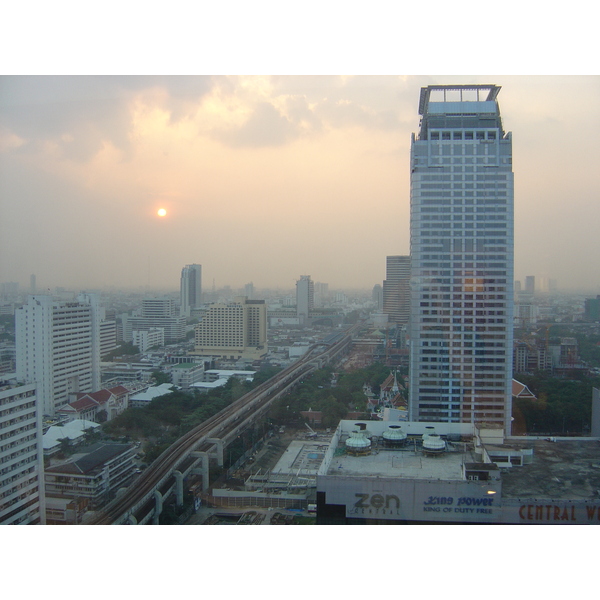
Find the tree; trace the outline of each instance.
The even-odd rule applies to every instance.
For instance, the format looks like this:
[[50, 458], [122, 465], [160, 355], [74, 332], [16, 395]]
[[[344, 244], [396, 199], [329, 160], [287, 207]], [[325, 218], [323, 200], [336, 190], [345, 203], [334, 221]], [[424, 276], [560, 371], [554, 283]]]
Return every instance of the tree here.
[[111, 360], [116, 357], [127, 355], [135, 355], [140, 353], [138, 346], [133, 345], [133, 343], [129, 342], [123, 342], [119, 347], [102, 357], [102, 361], [106, 362]]
[[320, 406], [322, 413], [322, 425], [325, 427], [336, 427], [341, 419], [345, 417], [348, 411], [347, 406], [337, 400], [334, 396], [330, 396]]
[[60, 444], [60, 452], [64, 455], [68, 453], [70, 449], [70, 439], [67, 437], [63, 437], [58, 440]]
[[171, 383], [171, 375], [159, 370], [154, 370], [152, 373], [152, 378], [156, 381], [156, 385], [160, 385], [164, 383]]

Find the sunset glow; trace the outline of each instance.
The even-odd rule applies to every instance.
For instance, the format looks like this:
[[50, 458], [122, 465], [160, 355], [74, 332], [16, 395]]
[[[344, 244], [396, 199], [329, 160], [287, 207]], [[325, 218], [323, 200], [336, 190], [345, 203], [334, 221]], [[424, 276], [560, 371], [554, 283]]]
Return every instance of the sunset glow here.
[[[599, 255], [595, 223], [600, 222], [595, 140], [600, 122], [596, 108], [600, 77], [510, 76], [388, 76], [176, 77], [165, 79], [51, 77], [3, 78], [5, 106], [0, 105], [0, 178], [7, 202], [0, 221], [0, 269], [4, 281], [27, 281], [31, 272], [63, 286], [148, 285], [148, 256], [138, 229], [141, 214], [170, 227], [161, 227], [160, 257], [151, 270], [152, 285], [177, 288], [181, 264], [204, 263], [206, 276], [240, 287], [250, 276], [258, 287], [287, 285], [303, 272], [334, 287], [370, 288], [385, 277], [385, 256], [410, 253], [409, 155], [411, 136], [420, 126], [416, 105], [422, 85], [494, 83], [502, 87], [499, 100], [506, 130], [514, 132], [515, 186], [515, 279], [531, 274], [556, 278], [563, 288], [587, 287], [594, 278], [593, 262], [577, 260], [564, 249], [576, 246], [581, 256]], [[98, 235], [117, 235], [123, 243], [101, 254], [85, 243], [85, 233], [76, 226], [75, 218], [94, 223]], [[10, 106], [27, 105], [34, 89], [41, 105], [32, 112], [12, 110]], [[69, 256], [71, 243], [80, 247], [80, 264], [72, 265]], [[98, 107], [87, 98], [96, 94], [100, 85], [106, 100]], [[253, 274], [241, 257], [252, 247]], [[577, 97], [577, 110], [564, 110], [572, 97]], [[29, 235], [21, 235], [25, 221]]]

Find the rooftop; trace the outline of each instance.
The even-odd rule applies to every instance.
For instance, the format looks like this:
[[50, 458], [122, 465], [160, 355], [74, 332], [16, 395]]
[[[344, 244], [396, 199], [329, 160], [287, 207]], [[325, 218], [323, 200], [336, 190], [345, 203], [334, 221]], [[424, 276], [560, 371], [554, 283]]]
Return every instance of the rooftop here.
[[521, 443], [510, 443], [511, 447], [534, 446], [533, 463], [502, 470], [502, 498], [528, 498], [597, 499], [600, 494], [600, 439], [580, 439], [574, 440], [559, 439], [555, 442], [539, 439]]
[[384, 450], [364, 456], [353, 456], [345, 454], [340, 456], [334, 456], [327, 473], [329, 475], [356, 476], [371, 476], [392, 477], [416, 479], [464, 480], [463, 463], [473, 463], [478, 462], [474, 454], [469, 451], [465, 451], [463, 445], [449, 443], [449, 451], [439, 456], [431, 457], [424, 456], [422, 452], [415, 449], [414, 445], [409, 444], [405, 450]]
[[106, 462], [130, 449], [132, 446], [125, 444], [110, 444], [98, 443], [88, 448], [85, 454], [83, 454], [69, 462], [53, 467], [46, 468], [46, 472], [54, 473], [89, 474], [98, 469], [104, 466]]
[[425, 114], [430, 101], [435, 102], [484, 102], [495, 101], [501, 87], [493, 84], [474, 84], [470, 85], [432, 85], [421, 88], [419, 107], [419, 114]]

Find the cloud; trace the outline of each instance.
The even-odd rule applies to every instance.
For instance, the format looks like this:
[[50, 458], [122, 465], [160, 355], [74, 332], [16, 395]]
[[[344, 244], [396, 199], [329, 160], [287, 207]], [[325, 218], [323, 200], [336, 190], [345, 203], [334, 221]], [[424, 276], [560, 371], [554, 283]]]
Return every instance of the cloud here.
[[26, 141], [23, 150], [37, 152], [49, 141], [56, 144], [66, 159], [86, 163], [103, 148], [104, 143], [108, 142], [123, 152], [125, 157], [130, 158], [133, 149], [130, 138], [131, 122], [131, 102], [139, 93], [158, 88], [167, 90], [164, 108], [169, 111], [171, 122], [176, 122], [192, 113], [201, 97], [209, 91], [212, 84], [211, 77], [89, 76], [9, 76], [0, 78], [0, 126]]
[[262, 102], [255, 106], [248, 120], [240, 127], [232, 131], [227, 131], [219, 133], [215, 133], [215, 137], [233, 146], [250, 147], [277, 146], [282, 145], [297, 133], [288, 119], [279, 113], [273, 105], [266, 102]]

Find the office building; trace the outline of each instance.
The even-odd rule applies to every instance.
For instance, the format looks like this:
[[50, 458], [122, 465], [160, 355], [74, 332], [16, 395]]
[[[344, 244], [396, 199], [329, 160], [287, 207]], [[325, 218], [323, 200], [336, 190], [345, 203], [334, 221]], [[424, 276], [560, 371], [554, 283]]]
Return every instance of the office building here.
[[301, 276], [296, 285], [296, 316], [299, 318], [301, 326], [308, 324], [308, 320], [311, 312], [314, 306], [314, 283], [309, 276]]
[[180, 316], [189, 317], [192, 309], [200, 307], [202, 290], [201, 281], [202, 266], [198, 264], [191, 264], [184, 267], [181, 272], [180, 289]]
[[419, 112], [422, 116], [418, 135], [413, 134], [411, 149], [411, 232], [410, 421], [498, 423], [510, 434], [512, 366], [513, 284], [513, 186], [511, 133], [504, 131], [496, 98], [501, 87], [493, 85], [453, 86], [429, 86], [421, 90]]
[[0, 525], [17, 524], [45, 524], [45, 517], [43, 467], [42, 426], [35, 384], [16, 385], [0, 381]]
[[535, 280], [535, 276], [526, 276], [525, 281], [525, 293], [529, 295], [533, 295], [535, 293], [536, 285]]
[[389, 322], [401, 325], [408, 323], [410, 315], [410, 256], [388, 256], [386, 259], [386, 279], [383, 283], [383, 313], [389, 315]]
[[28, 383], [37, 383], [38, 397], [43, 414], [53, 416], [57, 410], [68, 403], [70, 394], [80, 392], [92, 392], [100, 388], [100, 318], [97, 298], [91, 294], [81, 294], [78, 301], [54, 301], [50, 295], [30, 295], [27, 303], [16, 311], [16, 363], [18, 380]]
[[372, 294], [372, 299], [374, 304], [377, 311], [382, 311], [383, 307], [383, 289], [381, 285], [377, 284], [373, 287]]
[[175, 302], [169, 298], [148, 298], [143, 300], [140, 314], [136, 316], [127, 316], [123, 317], [123, 338], [125, 342], [133, 342], [133, 331], [147, 331], [151, 329], [160, 328], [164, 329], [164, 342], [168, 344], [185, 338], [185, 330], [186, 318], [182, 316], [178, 316]]
[[321, 307], [327, 303], [329, 299], [329, 284], [321, 282], [315, 282], [314, 287], [314, 305]]
[[267, 352], [267, 314], [265, 300], [249, 300], [244, 296], [235, 298], [232, 302], [214, 304], [210, 306], [203, 319], [195, 328], [195, 355], [210, 356], [233, 360], [241, 359], [256, 360], [263, 358]]
[[117, 348], [117, 323], [113, 320], [100, 320], [100, 329], [99, 333], [100, 337], [100, 359], [105, 356]]
[[596, 298], [589, 298], [585, 299], [585, 307], [584, 311], [585, 319], [589, 321], [600, 321], [600, 295], [597, 295]]

